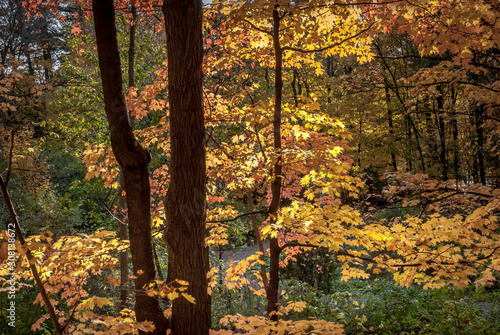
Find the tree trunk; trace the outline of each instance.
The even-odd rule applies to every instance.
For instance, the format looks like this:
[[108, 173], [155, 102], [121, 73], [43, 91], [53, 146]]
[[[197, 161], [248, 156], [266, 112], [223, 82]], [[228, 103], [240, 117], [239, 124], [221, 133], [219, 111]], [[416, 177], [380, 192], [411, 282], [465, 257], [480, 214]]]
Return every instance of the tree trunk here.
[[167, 219], [167, 224], [164, 237], [167, 244], [169, 258], [168, 281], [177, 279], [189, 281], [188, 293], [196, 299], [195, 305], [183, 298], [173, 300], [171, 328], [174, 335], [183, 334], [208, 334], [211, 323], [210, 314], [210, 299], [207, 292], [208, 284], [206, 275], [209, 269], [208, 250], [205, 244], [206, 228], [206, 171], [204, 139], [205, 133], [202, 88], [203, 75], [202, 70], [203, 53], [202, 34], [202, 18], [203, 6], [201, 0], [166, 0], [163, 5], [167, 40], [171, 147], [170, 186], [164, 202]]
[[[8, 230], [7, 231], [10, 238], [14, 240], [17, 238], [22, 246], [26, 251], [26, 256], [28, 260], [29, 266], [36, 284], [38, 290], [47, 309], [47, 311], [54, 325], [54, 333], [57, 335], [61, 335], [65, 334], [64, 327], [60, 324], [59, 319], [51, 302], [41, 278], [36, 265], [36, 261], [24, 238], [14, 207], [7, 188], [9, 179], [10, 170], [9, 168], [6, 180], [4, 181], [0, 174], [0, 187], [7, 207], [9, 212], [12, 223], [7, 226]], [[15, 233], [14, 235], [11, 227], [14, 226]], [[14, 134], [12, 131], [12, 146]], [[12, 154], [10, 158], [12, 158]]]
[[[137, 322], [152, 321], [156, 328], [154, 334], [165, 334], [168, 326], [168, 321], [164, 316], [155, 297], [150, 297], [144, 293], [143, 287], [155, 279], [155, 273], [152, 248], [151, 233], [150, 200], [150, 189], [148, 167], [150, 156], [136, 141], [126, 107], [123, 89], [120, 58], [118, 50], [113, 1], [109, 0], [93, 1], [93, 10], [99, 61], [104, 96], [105, 110], [109, 125], [111, 141], [113, 152], [122, 169], [126, 194], [126, 199], [128, 211], [130, 247], [132, 256], [133, 271], [138, 277], [135, 281], [135, 293], [136, 299], [135, 310]], [[141, 269], [142, 275], [137, 274]], [[139, 334], [145, 334], [141, 330]]]
[[479, 180], [484, 186], [486, 183], [485, 171], [484, 160], [484, 135], [483, 131], [482, 122], [483, 108], [479, 106], [476, 106], [474, 111], [475, 113], [475, 126], [477, 138], [477, 159], [479, 174]]
[[[385, 96], [386, 100], [388, 117], [389, 129], [390, 138], [392, 142], [393, 146], [394, 144], [394, 135], [393, 118], [393, 114], [391, 106], [391, 101], [390, 97], [388, 84], [386, 80], [385, 83]], [[394, 148], [390, 148], [390, 152], [393, 171], [397, 173], [397, 164], [396, 157], [394, 152]]]
[[442, 168], [442, 177], [444, 181], [448, 180], [448, 174], [446, 152], [446, 145], [445, 124], [443, 115], [444, 109], [444, 103], [442, 93], [442, 88], [440, 84], [438, 87], [438, 91], [441, 95], [437, 97], [438, 113], [437, 117], [438, 125], [438, 131], [440, 139], [440, 144], [441, 148], [440, 153], [440, 161]]
[[[282, 183], [281, 148], [281, 118], [282, 90], [283, 86], [282, 75], [282, 51], [279, 38], [280, 28], [280, 22], [281, 18], [277, 9], [273, 10], [273, 41], [275, 56], [275, 100], [273, 126], [274, 148], [278, 155], [278, 158], [274, 166], [274, 179], [271, 185], [272, 198], [271, 203], [269, 208], [270, 224], [275, 223], [280, 205]], [[271, 320], [276, 321], [277, 317], [276, 313], [278, 305], [279, 287], [279, 259], [281, 251], [277, 237], [270, 238], [270, 262], [269, 283], [266, 292], [267, 300], [268, 304], [267, 309], [270, 316]]]
[[411, 115], [408, 115], [406, 116], [412, 129], [414, 134], [418, 152], [419, 152], [419, 157], [420, 157], [422, 173], [426, 174], [425, 163], [425, 162], [422, 149], [420, 143], [419, 136], [420, 136], [417, 129], [415, 124], [410, 116]]
[[413, 168], [413, 163], [412, 152], [413, 152], [411, 144], [412, 138], [412, 134], [411, 127], [409, 119], [405, 117], [405, 120], [407, 140], [408, 144], [407, 145], [407, 150], [406, 167], [407, 172], [412, 172]]
[[[133, 24], [130, 25], [129, 34], [128, 66], [128, 88], [135, 87], [135, 74], [134, 70], [135, 50], [135, 32], [137, 24], [137, 12], [136, 8], [133, 4], [131, 8]], [[129, 258], [128, 251], [123, 251], [120, 254], [120, 307], [122, 309], [127, 308], [128, 290], [129, 281], [128, 276], [128, 270]], [[120, 189], [121, 189], [119, 201], [119, 207], [121, 214], [126, 208], [126, 197], [124, 193], [125, 189], [123, 174], [121, 172], [120, 181]], [[126, 220], [126, 215], [120, 215], [121, 220], [119, 230], [119, 236], [122, 241], [128, 239]], [[133, 121], [131, 118], [132, 128], [133, 126]]]
[[131, 7], [132, 17], [132, 22], [130, 26], [129, 35], [129, 39], [128, 62], [128, 84], [129, 88], [135, 87], [135, 36], [136, 28], [138, 23], [137, 18], [137, 11], [136, 7], [132, 3]]
[[[127, 308], [128, 304], [128, 289], [129, 281], [128, 274], [129, 259], [128, 250], [125, 250], [120, 253], [120, 309]], [[123, 173], [121, 173], [120, 180], [120, 187], [119, 210], [119, 216], [120, 220], [119, 225], [119, 236], [120, 240], [128, 240], [127, 228], [125, 211], [127, 207], [126, 202], [126, 196], [122, 194], [125, 190], [124, 180]]]
[[460, 162], [459, 157], [458, 130], [458, 126], [457, 117], [455, 113], [456, 99], [455, 90], [454, 92], [453, 87], [451, 92], [452, 100], [452, 108], [453, 112], [451, 122], [453, 141], [453, 146], [454, 168], [454, 175], [458, 187], [458, 181], [462, 179], [460, 175]]

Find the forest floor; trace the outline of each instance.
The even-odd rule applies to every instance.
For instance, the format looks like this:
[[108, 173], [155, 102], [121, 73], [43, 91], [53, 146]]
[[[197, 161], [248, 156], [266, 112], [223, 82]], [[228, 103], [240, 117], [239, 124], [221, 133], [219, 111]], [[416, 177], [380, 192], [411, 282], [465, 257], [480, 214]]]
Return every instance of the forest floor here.
[[[229, 264], [229, 260], [233, 259], [234, 263], [236, 263], [254, 254], [259, 251], [259, 247], [257, 243], [255, 245], [243, 247], [239, 249], [235, 250], [225, 250], [221, 252], [221, 257], [220, 257], [224, 262], [225, 264]], [[264, 245], [264, 252], [265, 254], [269, 246], [269, 242], [267, 241], [263, 241]]]

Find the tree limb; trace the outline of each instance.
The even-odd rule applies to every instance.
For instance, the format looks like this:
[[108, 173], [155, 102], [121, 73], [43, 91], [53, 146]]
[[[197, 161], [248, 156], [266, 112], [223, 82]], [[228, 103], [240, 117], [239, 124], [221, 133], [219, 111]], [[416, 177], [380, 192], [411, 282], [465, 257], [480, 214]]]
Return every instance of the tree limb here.
[[234, 221], [242, 217], [250, 215], [259, 214], [266, 214], [269, 212], [267, 211], [259, 210], [261, 211], [254, 211], [241, 214], [231, 219], [221, 220], [217, 220], [207, 221], [207, 223], [218, 223], [229, 222]]

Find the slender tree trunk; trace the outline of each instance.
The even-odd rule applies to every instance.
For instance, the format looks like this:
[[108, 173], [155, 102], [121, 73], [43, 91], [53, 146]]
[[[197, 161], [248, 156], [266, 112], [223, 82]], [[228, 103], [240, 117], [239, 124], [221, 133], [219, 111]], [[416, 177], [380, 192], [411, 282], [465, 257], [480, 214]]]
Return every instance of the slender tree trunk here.
[[[49, 41], [48, 43], [49, 37], [47, 18], [43, 18], [42, 35], [42, 42], [44, 38], [45, 40], [45, 45], [43, 45], [42, 55], [44, 60], [48, 62], [52, 60], [51, 50]], [[46, 63], [45, 65], [44, 63], [44, 73], [45, 81], [47, 82], [51, 79], [52, 75], [51, 67]]]
[[208, 250], [205, 244], [206, 230], [206, 156], [204, 142], [205, 137], [202, 86], [203, 75], [202, 70], [203, 53], [202, 32], [202, 20], [203, 6], [201, 0], [165, 0], [162, 10], [164, 14], [167, 39], [171, 144], [170, 186], [164, 202], [166, 211], [167, 223], [164, 237], [167, 244], [169, 257], [168, 280], [180, 279], [190, 282], [188, 291], [196, 300], [195, 305], [183, 298], [173, 300], [171, 328], [174, 335], [185, 334], [208, 334], [211, 323], [210, 314], [210, 300], [207, 290], [208, 284], [206, 275], [209, 269]]
[[363, 126], [363, 120], [364, 114], [363, 110], [360, 110], [359, 125], [358, 136], [358, 146], [357, 150], [358, 156], [358, 166], [361, 170], [361, 149], [362, 145], [361, 140], [362, 142]]
[[[59, 323], [59, 319], [57, 315], [46, 291], [40, 276], [36, 265], [36, 261], [24, 238], [22, 231], [7, 188], [8, 184], [8, 177], [5, 183], [0, 174], [0, 187], [11, 218], [12, 224], [17, 236], [12, 236], [13, 239], [17, 238], [21, 244], [21, 245], [26, 251], [26, 256], [38, 290], [47, 309], [47, 311], [54, 325], [54, 333], [58, 335], [68, 334], [64, 330], [64, 326]], [[10, 235], [11, 227], [10, 223], [8, 229]], [[11, 136], [14, 136], [13, 132]]]
[[136, 7], [132, 4], [131, 8], [132, 18], [132, 24], [130, 25], [129, 36], [128, 64], [128, 88], [135, 87], [135, 36], [136, 28], [138, 23], [137, 18], [137, 11]]
[[[133, 4], [131, 8], [133, 24], [131, 24], [129, 32], [128, 70], [128, 88], [135, 87], [135, 74], [134, 70], [135, 50], [135, 33], [137, 22], [137, 12], [135, 7]], [[128, 270], [129, 259], [128, 250], [120, 252], [120, 308], [123, 309], [127, 307], [128, 291], [129, 280], [128, 275], [129, 275]], [[120, 177], [120, 186], [121, 190], [119, 202], [120, 210], [123, 211], [126, 209], [126, 197], [123, 193], [125, 190], [123, 172]], [[119, 236], [122, 241], [128, 239], [126, 220], [126, 216], [122, 214], [119, 229]], [[131, 119], [132, 127], [133, 125], [133, 120]]]
[[454, 168], [455, 179], [457, 180], [457, 181], [461, 179], [460, 172], [460, 162], [458, 146], [458, 126], [456, 117], [453, 117], [451, 121], [452, 130], [453, 138], [453, 142], [454, 142], [453, 146]]
[[456, 96], [454, 91], [452, 87], [451, 97], [452, 95], [452, 108], [453, 112], [451, 122], [453, 141], [453, 146], [454, 168], [454, 176], [457, 182], [463, 178], [460, 175], [460, 169], [458, 138], [458, 127], [457, 118], [455, 113], [456, 97]]
[[[112, 149], [115, 156], [122, 169], [126, 194], [126, 199], [128, 211], [130, 247], [132, 256], [133, 271], [138, 277], [135, 281], [135, 310], [137, 322], [152, 321], [156, 328], [154, 334], [165, 334], [168, 327], [168, 321], [164, 316], [159, 306], [157, 298], [151, 297], [144, 293], [143, 287], [155, 279], [155, 272], [152, 248], [151, 233], [150, 200], [150, 190], [148, 168], [150, 157], [149, 153], [136, 141], [126, 107], [123, 88], [120, 59], [118, 49], [113, 0], [93, 1], [93, 9], [100, 70], [103, 87], [105, 110], [109, 125]], [[139, 330], [140, 335], [145, 333]], [[142, 271], [141, 275], [137, 274]]]
[[[385, 81], [385, 93], [387, 108], [388, 118], [389, 128], [389, 132], [392, 146], [393, 144], [394, 146], [394, 133], [393, 118], [393, 114], [391, 106], [391, 102], [388, 84]], [[390, 148], [390, 152], [393, 171], [397, 173], [397, 163], [395, 154], [393, 148]]]
[[425, 162], [422, 149], [420, 144], [419, 135], [415, 124], [409, 115], [406, 115], [407, 118], [411, 127], [412, 127], [416, 142], [418, 153], [419, 151], [419, 155], [421, 163], [422, 173], [426, 174], [425, 163]]
[[296, 108], [298, 105], [298, 98], [296, 85], [297, 81], [297, 71], [294, 67], [293, 72], [293, 77], [291, 85], [292, 87], [294, 102]]
[[[278, 10], [274, 8], [273, 15], [273, 43], [275, 55], [275, 99], [273, 125], [274, 148], [278, 156], [277, 160], [274, 166], [274, 179], [271, 185], [272, 198], [269, 210], [270, 224], [274, 224], [276, 221], [281, 199], [282, 178], [281, 151], [282, 146], [281, 141], [281, 123], [282, 91], [283, 86], [282, 75], [282, 51], [279, 38], [280, 30], [280, 16]], [[270, 267], [268, 287], [266, 291], [268, 306], [267, 305], [268, 314], [272, 320], [276, 321], [277, 317], [276, 313], [278, 307], [279, 287], [279, 259], [281, 251], [277, 237], [270, 238]]]
[[482, 124], [482, 120], [483, 108], [479, 106], [477, 106], [474, 111], [475, 113], [475, 124], [477, 139], [477, 161], [479, 173], [479, 180], [484, 186], [486, 183], [485, 171], [484, 160], [484, 136]]
[[[128, 299], [129, 273], [128, 269], [129, 263], [129, 259], [128, 250], [125, 250], [120, 253], [120, 309], [127, 308], [128, 304]], [[119, 236], [120, 240], [128, 240], [127, 228], [125, 211], [127, 207], [126, 202], [126, 197], [123, 193], [125, 189], [123, 174], [123, 172], [120, 177], [120, 187], [119, 210], [119, 216], [120, 220], [119, 225]]]
[[444, 106], [442, 92], [442, 88], [440, 84], [438, 87], [438, 91], [441, 95], [437, 97], [438, 113], [437, 117], [438, 125], [438, 131], [440, 139], [440, 161], [442, 168], [442, 177], [444, 181], [448, 180], [447, 158], [446, 157], [446, 145], [445, 124], [443, 114], [444, 110]]
[[[259, 248], [260, 253], [261, 251], [260, 260], [262, 261], [260, 265], [260, 272], [265, 290], [267, 291], [268, 287], [268, 280], [266, 271], [265, 260], [265, 253], [264, 246], [259, 230], [255, 214], [250, 214], [253, 229], [256, 236], [256, 238]], [[254, 211], [253, 203], [253, 199], [252, 192], [248, 191], [247, 195], [249, 211], [252, 212]]]
[[412, 134], [410, 122], [408, 119], [409, 118], [405, 118], [406, 127], [407, 131], [407, 139], [408, 143], [407, 150], [407, 160], [406, 158], [407, 164], [407, 172], [412, 172], [413, 168], [412, 149], [411, 143], [412, 139]]

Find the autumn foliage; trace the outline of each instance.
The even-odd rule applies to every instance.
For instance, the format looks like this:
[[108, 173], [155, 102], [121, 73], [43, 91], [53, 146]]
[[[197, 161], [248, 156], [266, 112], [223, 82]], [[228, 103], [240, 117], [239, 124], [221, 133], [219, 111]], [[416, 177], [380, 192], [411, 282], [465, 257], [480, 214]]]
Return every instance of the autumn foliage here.
[[[221, 317], [211, 334], [289, 334], [343, 334], [343, 325], [320, 319], [294, 320], [290, 315], [304, 311], [308, 301], [283, 302], [282, 272], [306, 251], [325, 250], [339, 264], [343, 281], [389, 276], [400, 286], [420, 285], [424, 289], [498, 285], [500, 242], [498, 219], [500, 205], [499, 176], [499, 36], [498, 5], [491, 1], [321, 1], [253, 1], [213, 1], [203, 9], [203, 97], [206, 162], [206, 198], [200, 190], [193, 190], [192, 208], [170, 209], [188, 219], [197, 217], [195, 211], [207, 204], [205, 243], [212, 252], [230, 248], [236, 225], [243, 226], [255, 239], [260, 251], [238, 262], [232, 260], [223, 268], [213, 260], [208, 276], [208, 294], [222, 286], [231, 292], [243, 288], [266, 301], [268, 308], [251, 316], [239, 314]], [[89, 284], [98, 281], [102, 289], [112, 293], [120, 283], [116, 273], [119, 254], [130, 246], [108, 229], [58, 234], [49, 223], [46, 230], [30, 229], [25, 245], [16, 242], [17, 261], [14, 277], [29, 286], [34, 278], [26, 256], [28, 247], [61, 325], [71, 334], [146, 333], [155, 329], [153, 321], [137, 322], [132, 308], [117, 310], [112, 298], [93, 294]], [[123, 30], [137, 24], [147, 42], [139, 45], [138, 68], [145, 73], [136, 85], [122, 92], [133, 127], [131, 135], [150, 155], [149, 174], [153, 247], [173, 237], [168, 231], [169, 214], [164, 201], [172, 181], [171, 115], [167, 90], [177, 84], [168, 77], [169, 59], [148, 59], [147, 44], [158, 34], [164, 34], [159, 2], [115, 2], [116, 14]], [[2, 134], [0, 149], [6, 163], [1, 165], [4, 178], [17, 174], [22, 186], [28, 178], [37, 179], [37, 193], [51, 186], [44, 163], [42, 136], [35, 136], [30, 122], [37, 124], [44, 96], [58, 90], [50, 83], [36, 80], [15, 63], [0, 66], [0, 115]], [[78, 159], [86, 166], [85, 181], [99, 180], [108, 194], [123, 195], [120, 167], [107, 136], [95, 136], [79, 149]], [[192, 293], [195, 284], [172, 276], [156, 279], [135, 292], [160, 300], [166, 317], [171, 317], [170, 301], [176, 299], [198, 304]], [[76, 42], [75, 62], [96, 64], [94, 41], [84, 21], [70, 26]], [[0, 243], [0, 284], [5, 286], [10, 271], [6, 263], [8, 231], [3, 231]], [[37, 1], [27, 1], [24, 6], [32, 16], [39, 7]], [[111, 206], [108, 210], [112, 216], [127, 215], [126, 209]], [[77, 2], [83, 14], [90, 17], [91, 3]], [[46, 314], [31, 327], [37, 331], [50, 316]], [[125, 32], [118, 30], [119, 43], [126, 45]], [[48, 1], [49, 8], [62, 15], [55, 2]], [[140, 20], [133, 21], [132, 11], [138, 10]], [[161, 261], [156, 259], [157, 272], [161, 277]], [[129, 275], [132, 280], [142, 275], [141, 271]], [[34, 303], [45, 304], [39, 294]]]

